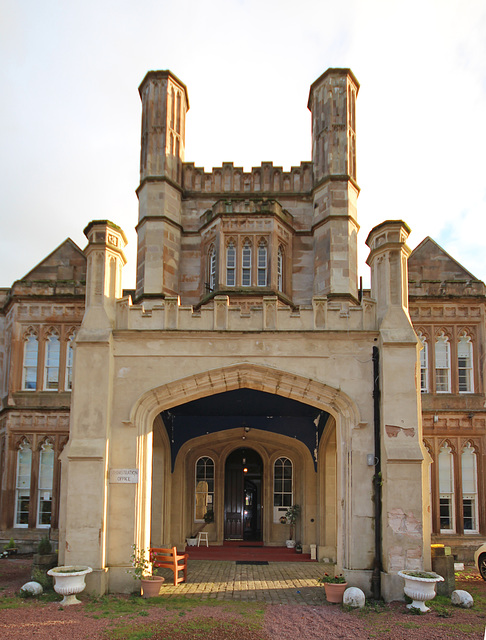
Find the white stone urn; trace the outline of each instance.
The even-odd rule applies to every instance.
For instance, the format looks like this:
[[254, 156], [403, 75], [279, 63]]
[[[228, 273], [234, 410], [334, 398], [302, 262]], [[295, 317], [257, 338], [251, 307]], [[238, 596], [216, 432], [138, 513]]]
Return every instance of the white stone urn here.
[[429, 572], [408, 570], [398, 571], [398, 575], [405, 579], [404, 593], [412, 599], [412, 603], [407, 605], [409, 609], [414, 608], [418, 609], [422, 612], [426, 612], [430, 610], [424, 603], [433, 599], [436, 594], [435, 586], [437, 582], [445, 581], [443, 577], [433, 572]]
[[290, 549], [291, 548], [295, 548], [296, 542], [297, 541], [289, 539], [287, 540], [286, 541], [286, 547]]
[[75, 604], [80, 604], [80, 600], [77, 599], [75, 594], [82, 592], [85, 588], [85, 576], [92, 572], [92, 568], [88, 566], [76, 565], [78, 566], [59, 566], [49, 570], [47, 574], [54, 578], [54, 590], [64, 597], [60, 604], [64, 606]]

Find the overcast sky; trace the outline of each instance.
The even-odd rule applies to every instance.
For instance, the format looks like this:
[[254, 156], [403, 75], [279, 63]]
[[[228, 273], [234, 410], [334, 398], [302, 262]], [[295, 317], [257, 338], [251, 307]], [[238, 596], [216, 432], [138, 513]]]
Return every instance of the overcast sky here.
[[306, 106], [310, 84], [329, 67], [350, 67], [361, 84], [357, 105], [358, 218], [360, 225], [360, 272], [369, 283], [365, 240], [371, 228], [386, 219], [404, 219], [413, 230], [408, 243], [413, 248], [429, 235], [479, 279], [486, 280], [486, 8], [485, 0], [332, 0], [136, 0], [0, 0], [0, 221], [0, 286], [11, 286], [69, 236], [82, 248], [87, 244], [82, 230], [91, 219], [109, 219], [123, 227], [129, 240], [123, 286], [134, 286], [138, 205], [135, 193], [139, 178], [140, 106], [138, 87], [148, 69], [170, 69], [187, 85], [191, 107], [187, 117], [186, 160], [208, 169], [228, 160], [248, 170], [266, 160], [287, 169], [311, 158], [311, 118]]

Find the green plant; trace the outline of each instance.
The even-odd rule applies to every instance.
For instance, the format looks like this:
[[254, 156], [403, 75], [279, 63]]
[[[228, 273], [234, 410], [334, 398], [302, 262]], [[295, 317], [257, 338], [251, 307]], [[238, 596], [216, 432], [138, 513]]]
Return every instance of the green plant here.
[[208, 524], [214, 522], [214, 512], [211, 508], [211, 510], [207, 510], [204, 516], [204, 520], [206, 524]]
[[44, 536], [45, 537], [42, 537], [38, 545], [37, 552], [41, 555], [46, 555], [51, 553], [52, 551], [52, 546], [50, 541], [48, 537]]
[[39, 583], [43, 587], [44, 592], [53, 590], [53, 577], [49, 576], [44, 572], [39, 569], [34, 569], [32, 573], [32, 580]]
[[319, 583], [328, 584], [342, 584], [346, 583], [346, 580], [342, 574], [338, 576], [331, 576], [330, 574], [326, 573], [325, 573], [323, 577], [319, 579], [318, 580]]
[[133, 572], [129, 571], [127, 572], [132, 574], [134, 579], [139, 580], [143, 578], [152, 576], [153, 575], [157, 575], [157, 569], [153, 570], [151, 558], [146, 556], [146, 549], [139, 549], [136, 545], [132, 545], [132, 550], [131, 561], [134, 568]]
[[16, 544], [13, 537], [11, 537], [8, 543], [4, 548], [5, 548], [5, 550], [9, 549], [13, 549], [17, 548]]
[[293, 538], [293, 533], [296, 522], [300, 513], [300, 506], [297, 504], [288, 507], [285, 517], [287, 522], [290, 526], [289, 539], [292, 540]]

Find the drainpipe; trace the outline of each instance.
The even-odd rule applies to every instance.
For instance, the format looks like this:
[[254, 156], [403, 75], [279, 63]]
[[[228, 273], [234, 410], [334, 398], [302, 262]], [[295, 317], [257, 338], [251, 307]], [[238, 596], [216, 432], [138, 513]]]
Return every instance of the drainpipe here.
[[374, 498], [375, 538], [375, 555], [371, 585], [373, 598], [378, 601], [381, 597], [382, 547], [382, 539], [381, 535], [382, 523], [382, 485], [381, 462], [381, 439], [380, 394], [379, 359], [379, 352], [378, 347], [374, 346], [372, 355], [373, 367], [373, 393], [374, 415], [374, 441], [375, 473], [373, 478]]

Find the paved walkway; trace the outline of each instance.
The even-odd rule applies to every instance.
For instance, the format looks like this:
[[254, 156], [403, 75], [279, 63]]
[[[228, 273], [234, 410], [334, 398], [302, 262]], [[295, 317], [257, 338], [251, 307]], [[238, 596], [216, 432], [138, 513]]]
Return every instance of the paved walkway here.
[[266, 565], [237, 565], [235, 561], [188, 560], [188, 582], [173, 586], [172, 571], [161, 570], [160, 574], [166, 578], [161, 590], [161, 596], [197, 596], [204, 599], [247, 601], [258, 601], [276, 604], [321, 604], [325, 601], [324, 588], [317, 584], [317, 579], [333, 570], [331, 566], [320, 563], [303, 563], [295, 562], [287, 563], [273, 562]]

